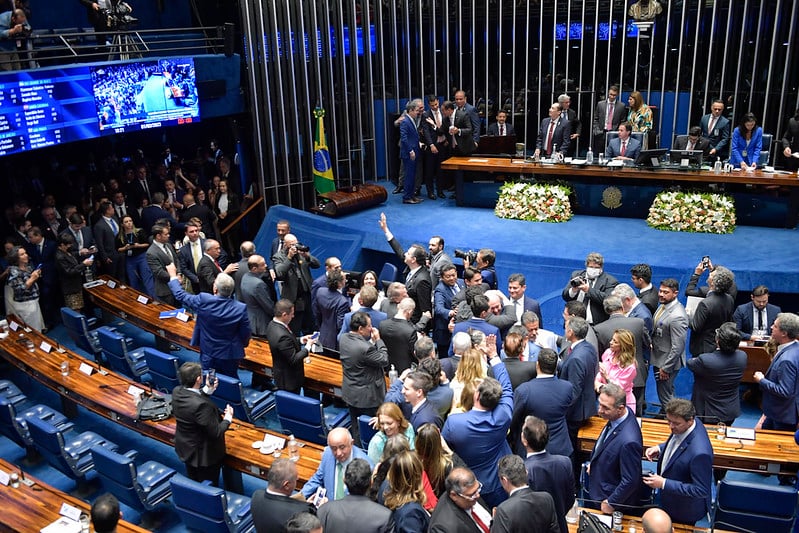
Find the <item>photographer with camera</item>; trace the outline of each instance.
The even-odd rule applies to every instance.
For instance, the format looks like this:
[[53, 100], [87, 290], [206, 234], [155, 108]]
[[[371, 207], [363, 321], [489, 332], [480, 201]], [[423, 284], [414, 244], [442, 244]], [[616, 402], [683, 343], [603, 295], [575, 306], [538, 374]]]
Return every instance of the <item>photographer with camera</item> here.
[[311, 291], [313, 280], [310, 269], [320, 267], [320, 261], [311, 254], [308, 246], [301, 244], [293, 234], [286, 234], [283, 239], [283, 247], [272, 257], [277, 280], [282, 281], [281, 297], [290, 301], [294, 304], [295, 314], [289, 325], [292, 332], [296, 335], [312, 333], [314, 329], [314, 322], [311, 305]]
[[[694, 269], [684, 292], [685, 296], [693, 296], [701, 298], [706, 297], [710, 289], [707, 285], [699, 286], [699, 280], [706, 271], [708, 275], [719, 266], [713, 263], [710, 256], [705, 255]], [[733, 283], [727, 292], [735, 299], [737, 296], [737, 287], [733, 279]]]
[[455, 257], [463, 260], [464, 269], [471, 267], [480, 271], [482, 278], [482, 282], [488, 285], [489, 289], [495, 290], [498, 288], [496, 272], [494, 266], [496, 259], [496, 255], [493, 249], [483, 248], [476, 252], [472, 250], [466, 252], [456, 249], [454, 252]]
[[108, 35], [104, 33], [109, 31], [107, 11], [111, 6], [111, 0], [79, 0], [82, 5], [86, 8], [88, 21], [92, 26], [97, 34], [96, 38], [98, 46], [103, 46], [108, 44]]
[[603, 307], [604, 299], [611, 295], [613, 289], [618, 283], [617, 279], [603, 271], [604, 259], [600, 253], [591, 251], [586, 258], [585, 269], [572, 272], [569, 282], [562, 292], [562, 297], [565, 302], [576, 300], [586, 304], [587, 318], [588, 324], [595, 325], [607, 320], [608, 316]]
[[26, 13], [21, 9], [0, 13], [0, 71], [5, 71], [20, 70], [21, 66], [17, 43], [27, 38], [31, 32], [31, 28], [27, 21]]

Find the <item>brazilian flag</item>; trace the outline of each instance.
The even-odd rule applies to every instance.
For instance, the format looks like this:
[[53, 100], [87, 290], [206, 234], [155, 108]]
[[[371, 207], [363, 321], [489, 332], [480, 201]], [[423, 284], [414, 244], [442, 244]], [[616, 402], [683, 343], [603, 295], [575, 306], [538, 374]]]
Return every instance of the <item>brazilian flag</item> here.
[[313, 112], [317, 122], [314, 141], [313, 164], [314, 184], [316, 189], [319, 194], [335, 191], [335, 184], [332, 169], [331, 161], [326, 142], [323, 119], [325, 115], [325, 111], [320, 107], [316, 107]]

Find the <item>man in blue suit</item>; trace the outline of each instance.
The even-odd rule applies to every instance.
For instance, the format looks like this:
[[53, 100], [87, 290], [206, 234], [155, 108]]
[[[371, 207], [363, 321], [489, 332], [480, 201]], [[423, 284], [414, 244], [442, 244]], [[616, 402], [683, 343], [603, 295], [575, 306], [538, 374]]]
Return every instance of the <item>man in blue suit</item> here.
[[482, 496], [489, 507], [494, 507], [506, 499], [507, 495], [500, 484], [498, 476], [498, 463], [500, 458], [512, 452], [505, 436], [511, 422], [513, 406], [513, 391], [509, 376], [493, 345], [489, 345], [489, 361], [496, 379], [487, 378], [479, 385], [475, 395], [473, 409], [468, 412], [450, 415], [447, 419], [442, 430], [442, 436], [450, 446], [474, 473], [483, 485]]
[[765, 375], [761, 371], [754, 372], [754, 379], [759, 385], [762, 392], [762, 406], [763, 414], [759, 423], [763, 429], [790, 430], [795, 430], [797, 425], [799, 409], [799, 349], [799, 316], [792, 313], [779, 313], [772, 327], [772, 338], [778, 343], [779, 347]]
[[660, 505], [676, 523], [694, 524], [708, 514], [711, 508], [713, 450], [708, 435], [702, 422], [696, 420], [694, 407], [689, 400], [674, 398], [665, 407], [665, 413], [672, 433], [667, 442], [646, 449], [645, 455], [649, 461], [658, 461], [657, 474], [644, 476], [643, 481], [650, 488], [660, 490]]
[[597, 441], [592, 452], [588, 469], [589, 479], [589, 506], [601, 509], [603, 513], [610, 514], [616, 510], [626, 513], [633, 507], [638, 506], [641, 481], [641, 458], [643, 453], [642, 434], [634, 413], [626, 405], [626, 394], [620, 386], [611, 383], [603, 386], [600, 391], [599, 400], [599, 416], [608, 421]]
[[177, 268], [173, 261], [165, 267], [169, 275], [169, 289], [178, 301], [197, 312], [197, 322], [194, 328], [191, 345], [200, 347], [200, 360], [203, 370], [216, 369], [219, 373], [238, 378], [237, 370], [240, 360], [244, 358], [244, 348], [250, 343], [251, 331], [246, 305], [231, 298], [234, 291], [234, 281], [229, 275], [222, 273], [218, 275], [213, 287], [214, 295], [204, 293], [192, 295], [184, 291], [177, 276]]
[[778, 314], [781, 313], [781, 308], [775, 305], [769, 304], [769, 289], [764, 285], [759, 285], [752, 290], [751, 295], [751, 302], [738, 306], [733, 315], [733, 320], [741, 334], [742, 338], [746, 340], [750, 339], [754, 330], [759, 330], [767, 332], [770, 330]]
[[[499, 328], [487, 322], [484, 318], [488, 315], [489, 309], [489, 305], [488, 298], [482, 294], [477, 294], [472, 301], [471, 308], [473, 316], [469, 319], [455, 324], [453, 335], [462, 331], [467, 333], [470, 329], [482, 331], [486, 336], [495, 335], [496, 353], [500, 353], [502, 348], [502, 341]], [[451, 342], [448, 350], [449, 356], [454, 355], [452, 344]]]
[[556, 152], [562, 154], [566, 153], [569, 147], [571, 134], [571, 129], [569, 121], [561, 119], [562, 109], [560, 103], [554, 102], [547, 113], [550, 115], [541, 122], [536, 143], [536, 149], [534, 153], [534, 157], [544, 156], [550, 157]]
[[320, 465], [309, 481], [302, 486], [301, 495], [307, 499], [313, 496], [318, 488], [322, 487], [326, 489], [328, 500], [340, 500], [347, 494], [344, 482], [344, 474], [347, 466], [356, 458], [366, 460], [370, 466], [374, 466], [366, 453], [358, 447], [353, 447], [353, 437], [346, 428], [335, 428], [328, 433], [327, 442], [328, 446], [324, 449]]
[[415, 180], [417, 165], [417, 159], [421, 161], [420, 143], [417, 125], [417, 116], [425, 109], [421, 99], [413, 99], [406, 104], [406, 118], [400, 122], [400, 156], [403, 162], [405, 173], [403, 185], [404, 189], [403, 200], [403, 204], [419, 204], [423, 199], [414, 196], [415, 188]]
[[607, 149], [607, 159], [623, 160], [626, 164], [631, 164], [635, 161], [641, 150], [641, 143], [636, 139], [631, 137], [632, 125], [628, 122], [623, 122], [618, 129], [618, 137], [610, 140]]
[[355, 311], [345, 313], [341, 329], [338, 335], [339, 340], [344, 335], [350, 331], [350, 323], [352, 315], [356, 312], [363, 312], [370, 316], [373, 327], [377, 328], [382, 320], [385, 320], [387, 317], [386, 313], [373, 309], [372, 306], [377, 302], [378, 296], [377, 290], [374, 286], [364, 285], [360, 291], [360, 297], [361, 307]]
[[462, 280], [458, 279], [456, 267], [451, 263], [445, 263], [440, 270], [440, 275], [441, 279], [434, 289], [434, 315], [433, 340], [437, 346], [438, 352], [442, 357], [447, 352], [451, 339], [452, 334], [449, 332], [448, 325], [451, 318], [456, 314], [452, 304], [453, 297], [461, 291], [465, 290], [465, 286]]
[[544, 324], [539, 303], [534, 299], [525, 295], [526, 287], [526, 279], [524, 275], [520, 273], [514, 273], [509, 276], [508, 281], [508, 293], [510, 301], [509, 305], [513, 306], [516, 316], [516, 323], [521, 325], [521, 319], [524, 312], [534, 312], [539, 319], [540, 323]]
[[185, 230], [185, 224], [179, 222], [172, 216], [170, 212], [163, 208], [165, 201], [164, 193], [156, 191], [153, 195], [153, 203], [142, 209], [141, 219], [143, 228], [148, 232], [151, 231], [152, 227], [158, 220], [165, 219], [169, 221], [172, 230], [177, 235], [182, 234]]
[[702, 130], [702, 136], [706, 138], [710, 141], [710, 149], [709, 154], [714, 158], [719, 156], [722, 160], [726, 159], [729, 153], [730, 129], [730, 121], [722, 114], [725, 108], [724, 101], [717, 99], [711, 103], [711, 112], [703, 116], [700, 121], [700, 125]]

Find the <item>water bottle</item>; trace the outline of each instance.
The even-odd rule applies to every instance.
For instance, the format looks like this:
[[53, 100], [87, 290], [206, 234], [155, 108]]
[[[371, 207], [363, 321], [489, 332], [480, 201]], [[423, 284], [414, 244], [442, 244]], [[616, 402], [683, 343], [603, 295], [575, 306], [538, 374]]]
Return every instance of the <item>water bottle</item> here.
[[586, 163], [590, 165], [593, 164], [594, 158], [593, 152], [590, 146], [589, 145], [586, 155]]
[[91, 266], [85, 266], [84, 273], [85, 282], [92, 282], [94, 281], [93, 272]]
[[602, 152], [600, 152], [598, 157], [598, 161], [599, 165], [603, 165], [605, 164], [605, 160], [604, 153]]
[[289, 459], [295, 462], [299, 460], [299, 446], [293, 434], [289, 436], [287, 448], [288, 446]]
[[389, 378], [389, 382], [393, 384], [398, 378], [398, 373], [395, 367], [396, 366], [392, 364], [390, 367], [389, 373], [388, 374]]
[[722, 171], [722, 164], [719, 156], [717, 158], [714, 164], [713, 171], [716, 174], [720, 174]]
[[579, 516], [578, 507], [578, 502], [575, 498], [574, 504], [567, 513], [565, 518], [567, 523], [574, 524], [578, 523]]

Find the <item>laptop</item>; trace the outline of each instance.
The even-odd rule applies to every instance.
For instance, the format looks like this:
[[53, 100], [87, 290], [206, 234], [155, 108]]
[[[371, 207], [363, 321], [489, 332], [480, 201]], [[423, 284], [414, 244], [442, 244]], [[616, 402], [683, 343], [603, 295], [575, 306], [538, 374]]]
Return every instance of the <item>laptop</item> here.
[[703, 162], [703, 151], [699, 150], [674, 150], [670, 152], [670, 159], [672, 164], [680, 168], [689, 169], [699, 169]]

